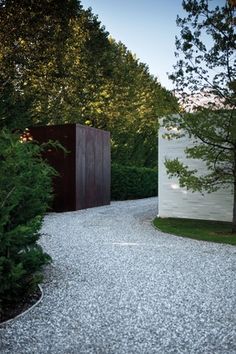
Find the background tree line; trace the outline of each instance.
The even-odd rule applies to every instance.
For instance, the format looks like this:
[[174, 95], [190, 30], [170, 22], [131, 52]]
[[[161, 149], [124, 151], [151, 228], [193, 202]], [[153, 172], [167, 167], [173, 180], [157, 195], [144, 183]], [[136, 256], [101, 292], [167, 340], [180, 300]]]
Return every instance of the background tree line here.
[[158, 117], [168, 114], [178, 109], [177, 101], [169, 91], [162, 87], [155, 77], [150, 74], [147, 66], [139, 61], [122, 43], [118, 43], [112, 39], [90, 9], [84, 10], [79, 0], [64, 0], [59, 2], [54, 0], [33, 1], [25, 0], [20, 1], [10, 0], [0, 1], [0, 126], [12, 129], [45, 124], [80, 123], [99, 128], [110, 130], [112, 138], [112, 156], [114, 161], [118, 163], [151, 167], [156, 166], [157, 154], [157, 139]]

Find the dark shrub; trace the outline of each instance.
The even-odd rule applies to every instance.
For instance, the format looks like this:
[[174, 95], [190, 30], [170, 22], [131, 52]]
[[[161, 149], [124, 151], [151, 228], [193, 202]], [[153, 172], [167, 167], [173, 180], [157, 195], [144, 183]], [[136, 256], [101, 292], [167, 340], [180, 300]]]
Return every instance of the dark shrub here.
[[142, 167], [129, 166], [125, 166], [117, 164], [112, 164], [111, 175], [111, 199], [116, 200], [135, 199], [148, 197], [157, 196], [158, 190], [157, 169], [146, 168]]
[[37, 243], [40, 236], [39, 231], [41, 227], [43, 216], [48, 208], [48, 204], [52, 197], [52, 189], [51, 178], [55, 171], [44, 162], [40, 156], [42, 148], [35, 143], [29, 141], [24, 143], [17, 134], [11, 134], [3, 130], [0, 134], [0, 311], [7, 302], [12, 302], [17, 300], [28, 292], [33, 290], [38, 282], [42, 280], [42, 276], [40, 272], [42, 266], [51, 260], [49, 256], [42, 249]]

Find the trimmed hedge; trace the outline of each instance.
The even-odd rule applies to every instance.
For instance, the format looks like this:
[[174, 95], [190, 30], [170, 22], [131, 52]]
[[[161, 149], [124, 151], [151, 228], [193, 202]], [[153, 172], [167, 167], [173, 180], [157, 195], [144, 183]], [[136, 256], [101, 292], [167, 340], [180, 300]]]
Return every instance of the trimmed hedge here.
[[133, 199], [144, 198], [148, 197], [157, 196], [158, 190], [158, 180], [157, 169], [145, 168], [144, 167], [126, 166], [114, 163], [113, 162], [111, 169], [111, 200], [120, 200]]

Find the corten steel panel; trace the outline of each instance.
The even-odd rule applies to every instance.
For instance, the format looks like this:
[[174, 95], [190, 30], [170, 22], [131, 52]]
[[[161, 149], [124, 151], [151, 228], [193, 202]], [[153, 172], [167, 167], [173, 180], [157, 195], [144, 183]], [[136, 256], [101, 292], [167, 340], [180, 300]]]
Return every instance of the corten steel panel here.
[[[83, 202], [84, 202], [84, 208], [89, 208], [96, 204], [95, 203], [95, 195], [96, 191], [95, 178], [95, 149], [94, 140], [95, 136], [92, 132], [91, 130], [87, 130], [86, 133], [86, 158], [85, 156], [86, 164], [86, 172], [85, 187], [85, 191], [86, 197]], [[80, 168], [78, 165], [76, 169]]]
[[103, 155], [102, 163], [103, 167], [102, 172], [102, 176], [103, 186], [104, 186], [108, 187], [103, 189], [102, 198], [103, 204], [105, 205], [110, 203], [111, 180], [111, 156], [110, 137], [110, 133], [108, 132], [104, 132], [102, 142], [103, 152], [102, 157]]
[[103, 188], [103, 182], [104, 184], [103, 177], [103, 135], [99, 130], [95, 136], [94, 142], [95, 148], [95, 160], [96, 162], [94, 171], [94, 175], [96, 190], [95, 194], [96, 198], [97, 199], [93, 202], [98, 205], [99, 201], [102, 205], [103, 201], [103, 190], [105, 194], [105, 188]]
[[76, 129], [76, 210], [98, 206], [110, 204], [110, 133], [108, 132], [93, 128], [87, 127], [77, 124]]
[[106, 205], [110, 203], [110, 133], [108, 132], [78, 124], [63, 125], [40, 127], [35, 127], [30, 129], [33, 138], [41, 142], [45, 142], [50, 139], [59, 141], [70, 153], [66, 154], [60, 150], [54, 150], [48, 151], [43, 155], [53, 167], [59, 172], [60, 176], [54, 179], [54, 188], [55, 196], [53, 206], [54, 211], [66, 211], [83, 209], [102, 205]]
[[86, 156], [86, 130], [84, 129], [77, 129], [76, 134], [76, 167], [77, 165], [76, 172], [76, 187], [77, 185], [76, 192], [76, 209], [79, 210], [84, 208], [84, 201], [86, 197], [85, 182], [86, 184], [86, 160], [85, 162]]
[[31, 136], [41, 143], [51, 140], [58, 140], [65, 148], [69, 152], [65, 154], [63, 150], [59, 149], [48, 149], [43, 155], [49, 163], [52, 166], [59, 172], [59, 176], [54, 177], [53, 181], [54, 193], [54, 198], [52, 208], [56, 211], [66, 211], [75, 210], [76, 207], [75, 194], [76, 183], [75, 178], [75, 125], [59, 125], [55, 126], [36, 127], [30, 128]]

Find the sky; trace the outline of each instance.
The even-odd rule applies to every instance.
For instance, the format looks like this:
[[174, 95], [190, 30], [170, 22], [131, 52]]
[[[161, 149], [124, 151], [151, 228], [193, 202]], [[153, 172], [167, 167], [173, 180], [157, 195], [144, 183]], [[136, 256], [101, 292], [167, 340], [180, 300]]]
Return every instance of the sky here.
[[172, 84], [165, 72], [172, 72], [173, 66], [175, 62], [174, 52], [175, 48], [175, 35], [177, 34], [176, 19], [177, 14], [184, 14], [181, 6], [182, 0], [173, 0], [169, 1], [163, 0], [82, 0], [81, 2], [84, 8], [92, 7], [94, 14], [97, 14], [99, 19], [106, 29], [116, 40], [124, 43], [128, 49], [137, 55], [141, 62], [145, 63], [149, 66], [150, 72], [158, 78], [162, 85], [169, 89], [172, 89]]
[[[173, 72], [173, 65], [177, 62], [174, 55], [175, 47], [175, 36], [179, 33], [179, 29], [176, 25], [176, 20], [177, 14], [184, 17], [185, 13], [182, 8], [182, 0], [89, 0], [81, 0], [82, 5], [86, 9], [91, 6], [94, 14], [98, 15], [99, 19], [106, 29], [116, 40], [124, 43], [130, 51], [136, 54], [140, 61], [148, 65], [151, 73], [159, 79], [160, 83], [168, 89], [173, 89], [172, 83], [168, 78], [167, 72]], [[213, 0], [213, 3], [219, 4], [224, 0]]]

